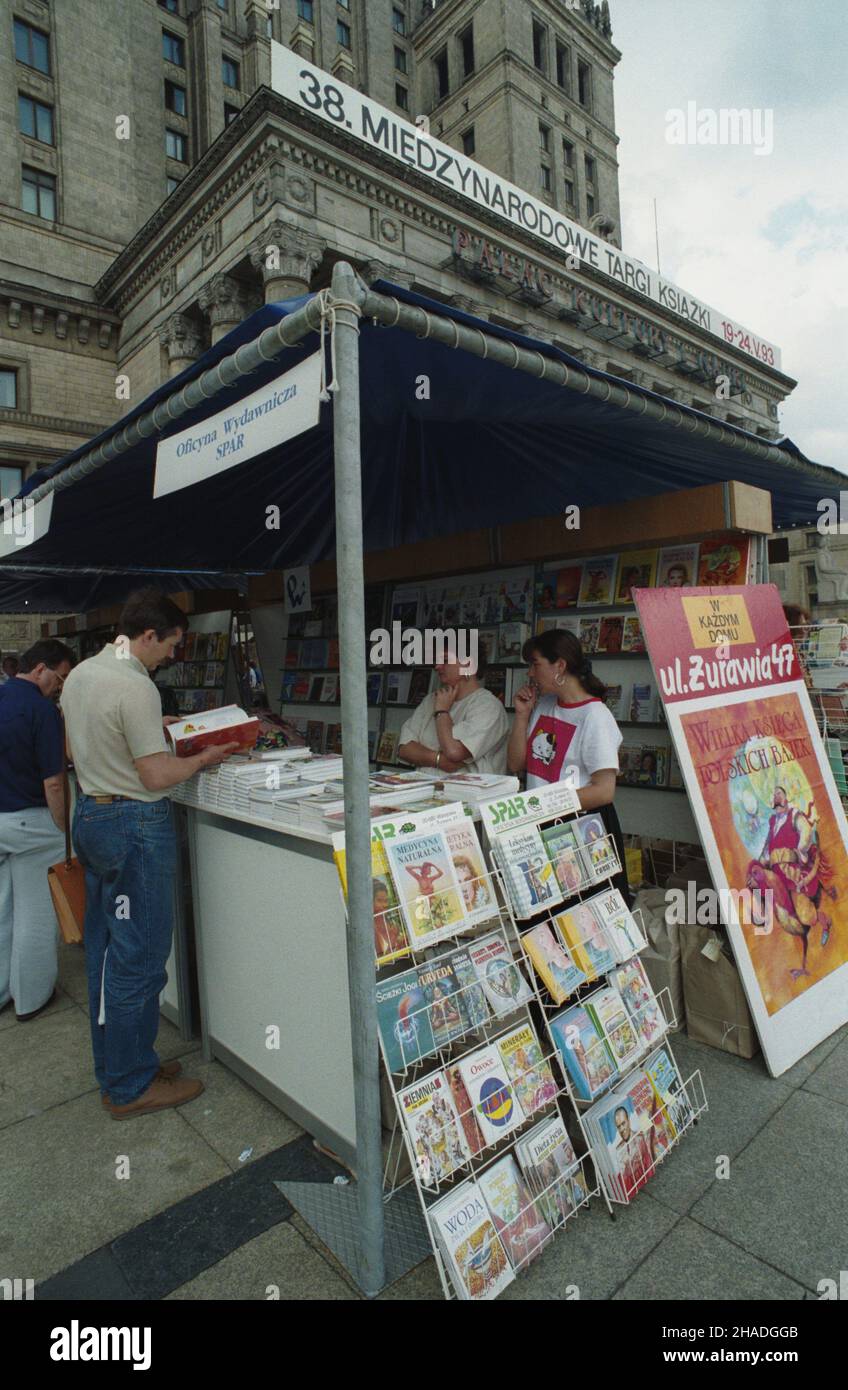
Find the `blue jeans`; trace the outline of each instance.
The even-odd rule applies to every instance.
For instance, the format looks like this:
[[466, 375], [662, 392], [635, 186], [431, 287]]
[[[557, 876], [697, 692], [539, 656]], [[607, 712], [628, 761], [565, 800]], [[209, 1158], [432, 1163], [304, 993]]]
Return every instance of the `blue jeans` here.
[[[73, 833], [76, 852], [86, 871], [86, 910], [84, 931], [92, 1044], [97, 1083], [115, 1104], [129, 1104], [145, 1091], [158, 1072], [159, 1059], [154, 1047], [159, 1024], [159, 996], [166, 983], [166, 963], [170, 953], [173, 930], [173, 886], [176, 867], [176, 843], [171, 804], [167, 798], [149, 803], [124, 799], [100, 805], [90, 796], [80, 795], [75, 808]], [[99, 1024], [102, 986], [106, 1023]]]

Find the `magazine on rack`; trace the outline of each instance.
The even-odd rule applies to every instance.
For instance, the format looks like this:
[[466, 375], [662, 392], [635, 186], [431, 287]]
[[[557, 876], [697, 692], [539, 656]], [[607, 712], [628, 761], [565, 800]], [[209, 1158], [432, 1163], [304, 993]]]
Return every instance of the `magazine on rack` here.
[[430, 1016], [425, 997], [420, 986], [417, 969], [413, 968], [376, 984], [376, 997], [378, 1024], [388, 1071], [399, 1071], [431, 1054], [436, 1046], [430, 1024]]
[[641, 1035], [637, 1033], [617, 990], [611, 986], [605, 986], [583, 1001], [587, 1011], [604, 1037], [620, 1073], [625, 1073], [642, 1049]]
[[545, 1240], [550, 1234], [550, 1227], [530, 1194], [512, 1154], [507, 1154], [486, 1170], [478, 1179], [478, 1185], [514, 1270], [525, 1268], [542, 1250]]
[[575, 1005], [550, 1021], [550, 1027], [564, 1065], [579, 1099], [590, 1102], [608, 1087], [618, 1074], [614, 1059], [602, 1034], [586, 1009], [579, 1005]]
[[553, 867], [559, 885], [564, 895], [569, 896], [594, 883], [595, 879], [584, 850], [577, 834], [576, 820], [543, 827], [541, 831], [542, 840]]
[[514, 1277], [506, 1252], [476, 1182], [469, 1179], [431, 1207], [428, 1214], [455, 1291], [460, 1300], [492, 1300], [511, 1283]]
[[648, 943], [635, 918], [625, 903], [621, 893], [615, 888], [593, 896], [589, 902], [598, 919], [613, 950], [617, 962], [624, 962], [646, 947]]
[[593, 911], [590, 900], [573, 904], [570, 909], [555, 916], [552, 920], [575, 963], [589, 982], [610, 970], [615, 962], [613, 951], [597, 914]]
[[497, 1045], [491, 1044], [459, 1060], [458, 1067], [473, 1108], [475, 1117], [486, 1145], [495, 1144], [524, 1122], [525, 1116]]
[[637, 955], [618, 967], [610, 974], [610, 981], [614, 983], [643, 1046], [649, 1047], [658, 1042], [665, 1030], [665, 1020], [643, 965]]
[[603, 1178], [610, 1194], [616, 1200], [629, 1202], [652, 1176], [658, 1156], [662, 1156], [653, 1119], [656, 1102], [648, 1077], [640, 1072], [629, 1078], [627, 1082], [595, 1105], [584, 1116], [584, 1124]]
[[421, 946], [457, 931], [465, 919], [463, 900], [445, 835], [438, 828], [423, 833], [386, 841], [386, 849], [410, 942], [415, 946]]
[[519, 967], [514, 961], [502, 933], [497, 932], [468, 944], [468, 953], [489, 1005], [496, 1017], [506, 1016], [533, 998], [533, 994]]
[[548, 1061], [545, 1057], [532, 1025], [529, 1020], [498, 1040], [497, 1044], [516, 1097], [520, 1104], [525, 1116], [529, 1118], [556, 1098], [558, 1090]]
[[563, 902], [563, 896], [538, 827], [532, 823], [501, 833], [494, 842], [492, 852], [500, 870], [515, 913], [518, 918], [526, 918]]
[[591, 871], [597, 883], [620, 871], [620, 867], [614, 843], [599, 814], [589, 814], [578, 818], [576, 822], [577, 834], [584, 848], [584, 854], [587, 860], [587, 869]]
[[398, 1100], [413, 1148], [420, 1181], [426, 1186], [438, 1185], [468, 1161], [469, 1153], [450, 1088], [443, 1071], [438, 1070], [399, 1092]]
[[545, 1120], [516, 1142], [515, 1153], [530, 1190], [536, 1196], [539, 1209], [552, 1227], [561, 1223], [585, 1197], [582, 1185], [578, 1188], [574, 1180], [581, 1176], [579, 1163], [562, 1119], [557, 1113]]
[[578, 968], [562, 945], [556, 938], [549, 924], [541, 923], [523, 936], [524, 948], [540, 978], [555, 1004], [562, 1004], [586, 979], [585, 973]]
[[493, 882], [486, 866], [482, 849], [472, 819], [466, 817], [445, 827], [445, 837], [456, 877], [460, 887], [465, 915], [469, 926], [485, 921], [497, 915], [497, 904]]

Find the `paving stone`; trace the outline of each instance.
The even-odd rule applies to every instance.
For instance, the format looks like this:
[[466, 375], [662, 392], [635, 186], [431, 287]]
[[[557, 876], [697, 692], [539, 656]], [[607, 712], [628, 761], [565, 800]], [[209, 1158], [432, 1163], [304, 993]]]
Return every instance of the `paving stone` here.
[[0, 1035], [0, 1129], [95, 1090], [96, 1085], [92, 1069], [88, 1022], [81, 1009], [66, 998], [66, 1007], [48, 1011], [36, 1020], [3, 1031]]
[[804, 1090], [824, 1096], [843, 1105], [848, 1105], [848, 1040], [840, 1042], [826, 1059], [804, 1083]]
[[186, 1121], [192, 1125], [236, 1172], [245, 1162], [251, 1162], [299, 1137], [304, 1132], [295, 1122], [219, 1062], [204, 1063], [191, 1057], [186, 1064], [192, 1075], [204, 1081], [206, 1088], [197, 1105], [183, 1115]]
[[729, 1180], [716, 1182], [691, 1210], [692, 1218], [731, 1240], [815, 1293], [821, 1278], [839, 1278], [848, 1248], [848, 1208], [843, 1198], [848, 1184], [848, 1147], [846, 1143], [846, 1115], [844, 1105], [799, 1088], [732, 1165]]
[[285, 1222], [256, 1237], [168, 1295], [169, 1300], [221, 1300], [234, 1301], [257, 1300], [335, 1301], [356, 1300], [356, 1293], [289, 1223]]
[[806, 1295], [802, 1286], [733, 1244], [688, 1218], [683, 1218], [663, 1239], [614, 1295], [615, 1301], [656, 1300], [695, 1301], [803, 1300]]

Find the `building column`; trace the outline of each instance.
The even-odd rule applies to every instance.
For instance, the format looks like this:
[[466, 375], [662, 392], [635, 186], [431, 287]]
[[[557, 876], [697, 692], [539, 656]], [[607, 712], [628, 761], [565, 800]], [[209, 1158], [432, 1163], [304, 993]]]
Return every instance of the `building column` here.
[[276, 220], [268, 226], [250, 248], [251, 265], [262, 274], [265, 302], [270, 303], [304, 295], [309, 292], [311, 280], [323, 257], [324, 243], [295, 227]]
[[169, 378], [172, 379], [193, 364], [203, 352], [202, 334], [198, 325], [184, 313], [174, 313], [158, 330], [160, 344], [167, 349], [169, 364]]
[[243, 285], [233, 277], [225, 273], [215, 274], [200, 290], [198, 300], [200, 307], [209, 319], [211, 330], [211, 341], [213, 345], [242, 322], [250, 311], [247, 291]]
[[243, 50], [243, 55], [245, 78], [245, 90], [252, 93], [261, 85], [271, 86], [271, 60], [270, 37], [267, 32], [267, 18], [279, 12], [279, 4], [272, 9], [266, 0], [245, 0], [244, 10], [249, 39]]

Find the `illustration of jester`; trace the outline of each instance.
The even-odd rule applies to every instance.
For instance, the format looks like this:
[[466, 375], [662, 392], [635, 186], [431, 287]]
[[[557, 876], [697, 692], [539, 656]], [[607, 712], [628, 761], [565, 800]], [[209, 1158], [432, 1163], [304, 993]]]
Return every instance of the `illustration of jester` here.
[[[824, 895], [836, 899], [836, 890], [826, 884], [832, 873], [819, 847], [814, 804], [811, 800], [805, 812], [793, 806], [783, 786], [776, 786], [772, 801], [773, 814], [769, 818], [767, 835], [759, 859], [748, 863], [747, 886], [761, 894], [770, 890], [773, 919], [784, 932], [799, 939], [802, 951], [801, 967], [789, 971], [794, 980], [810, 974], [806, 967], [810, 931], [817, 926], [821, 928], [821, 945], [826, 946], [833, 922], [819, 907]], [[758, 925], [767, 925], [768, 909], [751, 913]]]

